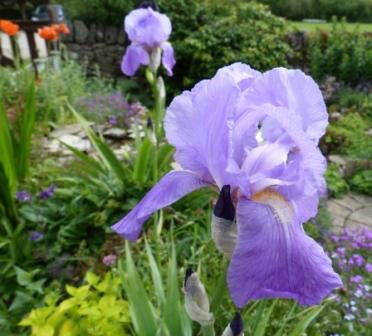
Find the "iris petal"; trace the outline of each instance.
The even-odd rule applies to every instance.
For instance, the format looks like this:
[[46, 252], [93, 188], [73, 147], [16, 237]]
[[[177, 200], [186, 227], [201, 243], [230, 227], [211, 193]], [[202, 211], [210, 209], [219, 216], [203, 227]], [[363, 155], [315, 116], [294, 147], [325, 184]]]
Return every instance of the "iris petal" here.
[[149, 64], [149, 57], [147, 51], [140, 45], [133, 43], [127, 48], [127, 49], [122, 61], [121, 68], [122, 72], [127, 75], [129, 76], [133, 76], [141, 64], [145, 65]]
[[162, 59], [162, 63], [165, 68], [166, 69], [169, 76], [172, 76], [173, 74], [172, 70], [175, 64], [174, 52], [173, 48], [169, 42], [165, 42], [162, 44], [163, 52]]
[[319, 245], [305, 234], [301, 225], [298, 221], [291, 205], [276, 192], [266, 191], [254, 195], [252, 200], [240, 199], [237, 206], [238, 240], [228, 271], [228, 286], [234, 302], [239, 307], [243, 307], [249, 300], [278, 297], [295, 299], [302, 305], [316, 305], [335, 288], [340, 287], [342, 283], [338, 275], [333, 271], [330, 260]]
[[113, 230], [124, 238], [135, 241], [137, 239], [141, 231], [144, 222], [150, 217], [152, 213], [175, 202], [187, 194], [192, 192], [207, 185], [196, 174], [185, 171], [172, 171], [165, 175], [128, 214], [124, 218], [114, 225], [112, 227]]

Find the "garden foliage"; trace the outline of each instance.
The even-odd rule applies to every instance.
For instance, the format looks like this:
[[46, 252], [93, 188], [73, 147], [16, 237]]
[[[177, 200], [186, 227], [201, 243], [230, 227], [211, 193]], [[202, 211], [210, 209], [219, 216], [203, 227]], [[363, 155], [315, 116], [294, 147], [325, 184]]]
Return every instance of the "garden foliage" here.
[[123, 336], [130, 335], [128, 326], [129, 320], [130, 322], [128, 304], [120, 295], [121, 278], [117, 276], [113, 276], [110, 272], [106, 273], [103, 279], [89, 271], [86, 276], [86, 284], [76, 288], [72, 286], [65, 286], [69, 297], [61, 301], [61, 296], [54, 291], [45, 297], [45, 307], [33, 309], [29, 315], [20, 322], [20, 326], [27, 326], [32, 327], [32, 336], [79, 336], [83, 335], [90, 336], [105, 336], [112, 335]]
[[285, 17], [292, 20], [300, 20], [308, 18], [323, 19], [331, 19], [332, 16], [345, 17], [351, 21], [355, 21], [370, 22], [372, 18], [372, 3], [368, 0], [289, 0], [260, 0], [258, 1], [269, 5], [274, 14]]
[[318, 31], [315, 35], [311, 37], [308, 53], [311, 74], [318, 80], [322, 79], [327, 75], [332, 75], [337, 77], [337, 79], [353, 84], [363, 80], [367, 81], [372, 79], [372, 35], [359, 33], [357, 27], [354, 32], [347, 32], [344, 25], [334, 23], [331, 32]]

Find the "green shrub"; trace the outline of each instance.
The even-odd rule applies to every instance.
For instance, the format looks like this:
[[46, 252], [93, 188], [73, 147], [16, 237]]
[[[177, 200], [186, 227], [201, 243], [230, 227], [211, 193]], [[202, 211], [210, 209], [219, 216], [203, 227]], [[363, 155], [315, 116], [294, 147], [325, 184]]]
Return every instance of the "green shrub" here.
[[363, 34], [359, 33], [358, 29], [352, 32], [347, 32], [343, 23], [337, 25], [335, 21], [330, 33], [319, 31], [311, 37], [308, 52], [311, 74], [314, 77], [319, 80], [323, 79], [327, 75], [332, 75], [343, 81], [353, 84], [365, 80], [372, 80], [372, 37], [367, 34]]
[[54, 0], [53, 3], [62, 4], [71, 19], [76, 20], [82, 20], [87, 23], [94, 23], [122, 25], [124, 16], [140, 2], [140, 0], [82, 0], [78, 1], [74, 0]]
[[162, 10], [170, 16], [174, 29], [170, 39], [175, 48], [177, 63], [175, 69], [175, 75], [171, 81], [180, 88], [188, 87], [194, 84], [199, 80], [210, 77], [221, 67], [237, 61], [242, 61], [259, 70], [266, 70], [273, 67], [287, 65], [287, 55], [291, 53], [291, 49], [285, 41], [287, 31], [285, 20], [272, 15], [266, 6], [252, 2], [235, 1], [197, 2], [193, 0], [178, 0], [170, 1], [160, 0], [159, 4]]
[[366, 194], [372, 196], [372, 170], [366, 170], [356, 173], [349, 181], [349, 183], [352, 189], [358, 192]]
[[325, 176], [327, 183], [327, 187], [329, 192], [329, 196], [335, 197], [338, 198], [343, 196], [348, 190], [348, 185], [346, 181], [342, 178], [339, 171], [339, 167], [335, 164], [330, 164], [325, 174]]
[[45, 298], [46, 307], [34, 309], [26, 318], [21, 321], [20, 325], [31, 327], [33, 336], [78, 336], [82, 335], [91, 336], [101, 336], [114, 335], [121, 336], [130, 335], [127, 328], [129, 321], [129, 311], [127, 302], [121, 298], [120, 291], [121, 281], [121, 277], [113, 277], [110, 272], [106, 274], [103, 280], [94, 274], [88, 272], [86, 278], [87, 284], [77, 288], [67, 285], [66, 290], [70, 297], [60, 302], [59, 296], [54, 293], [49, 295]]
[[352, 0], [354, 1], [346, 0], [284, 0], [280, 1], [276, 0], [260, 0], [258, 1], [269, 5], [274, 14], [294, 20], [301, 20], [305, 18], [331, 19], [332, 16], [345, 17], [351, 21], [357, 21], [370, 22], [372, 18], [372, 4], [370, 0]]
[[335, 154], [339, 154], [361, 159], [372, 159], [372, 140], [370, 136], [366, 134], [368, 126], [365, 120], [357, 113], [348, 113], [337, 122], [329, 125], [325, 138], [325, 142], [332, 145], [335, 148], [331, 151]]

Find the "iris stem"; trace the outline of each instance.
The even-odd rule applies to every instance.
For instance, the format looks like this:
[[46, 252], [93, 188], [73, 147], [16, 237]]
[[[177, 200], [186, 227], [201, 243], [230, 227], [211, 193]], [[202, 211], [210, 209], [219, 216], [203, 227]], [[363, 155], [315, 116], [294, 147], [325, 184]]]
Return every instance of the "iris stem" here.
[[209, 324], [211, 325], [204, 326], [203, 325], [201, 329], [202, 331], [202, 335], [205, 336], [215, 336], [214, 324]]
[[226, 279], [228, 265], [228, 261], [224, 260], [223, 270], [218, 280], [217, 285], [214, 291], [211, 302], [211, 310], [213, 313], [218, 306], [219, 306], [223, 299], [226, 293], [227, 286]]

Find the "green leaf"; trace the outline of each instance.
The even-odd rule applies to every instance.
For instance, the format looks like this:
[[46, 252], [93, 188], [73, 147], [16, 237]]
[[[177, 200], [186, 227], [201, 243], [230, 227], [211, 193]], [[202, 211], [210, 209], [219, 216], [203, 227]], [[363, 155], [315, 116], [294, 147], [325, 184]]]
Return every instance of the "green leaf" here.
[[141, 279], [134, 264], [129, 247], [129, 243], [127, 241], [125, 246], [126, 256], [126, 268], [120, 260], [119, 267], [123, 279], [124, 287], [126, 292], [132, 313], [131, 316], [135, 320], [134, 325], [138, 327], [138, 332], [140, 336], [152, 336], [156, 334], [158, 328], [157, 325], [156, 316], [154, 310], [145, 290]]
[[166, 300], [163, 313], [164, 320], [169, 330], [171, 335], [182, 335], [181, 324], [179, 313], [180, 309], [179, 302], [180, 302], [179, 293], [177, 273], [176, 254], [174, 243], [172, 243], [172, 253], [168, 271], [167, 291]]
[[59, 141], [67, 148], [78, 158], [84, 162], [83, 168], [87, 170], [92, 175], [100, 173], [104, 173], [104, 170], [100, 162], [92, 158], [88, 155], [72, 146], [71, 146], [67, 144], [62, 141]]
[[145, 138], [141, 146], [136, 158], [133, 175], [133, 178], [137, 181], [141, 183], [145, 182], [149, 174], [149, 171], [151, 171], [150, 163], [150, 159], [154, 149], [152, 144], [148, 138]]
[[153, 255], [150, 247], [146, 238], [145, 242], [146, 250], [148, 256], [150, 269], [151, 269], [152, 280], [154, 285], [155, 291], [155, 293], [157, 297], [159, 307], [162, 307], [165, 301], [165, 296], [160, 271]]
[[12, 311], [22, 307], [26, 305], [31, 302], [32, 302], [33, 299], [32, 296], [27, 293], [26, 293], [18, 291], [16, 292], [16, 296], [11, 305], [9, 308], [9, 311]]
[[32, 281], [32, 274], [28, 272], [27, 272], [20, 268], [16, 266], [15, 267], [14, 266], [16, 273], [17, 277], [17, 280], [18, 284], [22, 286], [26, 286], [30, 284]]
[[33, 79], [27, 93], [25, 110], [23, 112], [21, 116], [20, 130], [19, 155], [17, 162], [18, 178], [21, 180], [26, 176], [28, 169], [31, 150], [31, 145], [32, 135], [35, 123], [36, 115], [36, 104], [35, 87], [35, 83]]
[[108, 169], [113, 172], [120, 182], [121, 181], [125, 185], [127, 178], [127, 173], [123, 165], [110, 148], [101, 138], [96, 135], [89, 125], [89, 124], [69, 103], [68, 106], [71, 111], [83, 128], [85, 132], [94, 146], [101, 158]]
[[166, 169], [172, 160], [172, 156], [174, 151], [174, 147], [168, 144], [162, 144], [159, 149], [158, 158], [158, 166], [159, 170], [164, 169]]
[[14, 195], [16, 191], [17, 177], [16, 165], [14, 158], [14, 151], [11, 133], [10, 127], [4, 108], [0, 102], [0, 160], [0, 164], [3, 168], [3, 174], [7, 177], [8, 182], [9, 194]]
[[289, 335], [290, 336], [301, 336], [309, 325], [318, 315], [323, 309], [326, 306], [322, 305], [324, 306], [318, 306], [310, 308], [308, 312], [302, 317], [300, 322], [298, 323], [294, 329]]
[[279, 300], [274, 300], [271, 305], [267, 312], [262, 316], [254, 332], [253, 336], [264, 336], [265, 334], [266, 327], [268, 326], [271, 315], [278, 301]]

